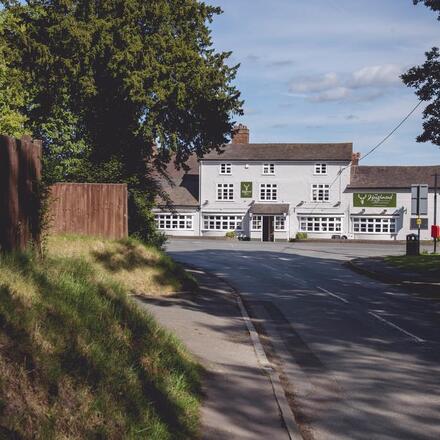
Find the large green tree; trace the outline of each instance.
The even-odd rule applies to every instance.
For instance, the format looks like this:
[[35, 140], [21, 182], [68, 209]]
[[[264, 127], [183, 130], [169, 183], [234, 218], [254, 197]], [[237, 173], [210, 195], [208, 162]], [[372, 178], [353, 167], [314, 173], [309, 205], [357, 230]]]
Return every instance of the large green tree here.
[[[2, 1], [6, 11], [14, 17], [4, 33], [6, 44], [20, 56], [15, 57], [14, 67], [21, 70], [33, 93], [33, 105], [28, 108], [26, 114], [35, 135], [41, 135], [45, 141], [45, 153], [55, 177], [64, 172], [69, 178], [129, 183], [130, 192], [130, 228], [147, 240], [152, 229], [149, 212], [156, 190], [152, 177], [173, 155], [178, 165], [184, 164], [190, 153], [201, 155], [225, 142], [232, 128], [234, 115], [242, 113], [239, 93], [232, 84], [237, 68], [228, 66], [227, 61], [230, 53], [216, 52], [213, 47], [209, 25], [220, 9], [195, 0], [30, 0], [25, 3], [17, 1]], [[58, 171], [53, 171], [58, 163]]]
[[[431, 142], [440, 146], [440, 53], [438, 47], [433, 47], [430, 51], [426, 52], [426, 61], [421, 65], [412, 67], [400, 77], [407, 86], [415, 88], [417, 95], [419, 99], [428, 103], [423, 112], [423, 131], [417, 138], [417, 142]], [[432, 10], [439, 13], [439, 21], [440, 19], [440, 0], [413, 0], [413, 4], [423, 3]]]
[[0, 134], [18, 137], [28, 133], [25, 127], [27, 119], [22, 111], [27, 103], [28, 95], [22, 81], [20, 71], [11, 67], [11, 51], [5, 42], [3, 33], [6, 26], [6, 15], [0, 12]]

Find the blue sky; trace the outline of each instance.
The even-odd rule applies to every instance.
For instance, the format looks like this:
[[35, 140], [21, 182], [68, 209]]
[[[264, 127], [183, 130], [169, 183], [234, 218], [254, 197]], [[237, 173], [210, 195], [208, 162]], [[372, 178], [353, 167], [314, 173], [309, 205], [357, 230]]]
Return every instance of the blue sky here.
[[[326, 142], [353, 141], [355, 150], [364, 153], [391, 131], [418, 102], [413, 90], [403, 85], [398, 76], [409, 67], [424, 62], [424, 51], [440, 44], [440, 25], [435, 14], [423, 5], [414, 6], [410, 0], [210, 0], [208, 3], [221, 6], [225, 13], [215, 18], [212, 26], [215, 49], [233, 51], [230, 64], [241, 63], [236, 83], [245, 101], [245, 115], [238, 120], [250, 128], [252, 142]], [[377, 152], [366, 158], [364, 164], [440, 164], [440, 148], [428, 143], [416, 143], [415, 138], [422, 130], [422, 105], [400, 129]]]

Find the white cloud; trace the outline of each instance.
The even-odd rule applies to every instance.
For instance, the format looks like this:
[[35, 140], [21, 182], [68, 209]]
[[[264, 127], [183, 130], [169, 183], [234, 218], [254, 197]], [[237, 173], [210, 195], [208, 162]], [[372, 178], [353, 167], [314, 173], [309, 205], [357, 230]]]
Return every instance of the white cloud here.
[[289, 92], [294, 93], [302, 93], [305, 98], [310, 101], [315, 102], [340, 101], [344, 100], [359, 101], [369, 101], [377, 98], [383, 95], [386, 89], [401, 84], [399, 76], [402, 72], [403, 68], [395, 64], [385, 64], [383, 65], [367, 66], [353, 72], [346, 74], [339, 74], [331, 72], [316, 76], [296, 78], [289, 83]]
[[293, 92], [308, 93], [313, 93], [318, 92], [325, 91], [338, 86], [340, 82], [338, 76], [334, 73], [327, 73], [322, 76], [317, 76], [306, 78], [307, 77], [298, 78], [292, 81], [289, 85], [289, 91]]
[[336, 88], [329, 89], [317, 94], [312, 95], [308, 99], [311, 101], [316, 102], [337, 101], [346, 99], [351, 96], [351, 90], [345, 87], [334, 87]]
[[376, 87], [390, 86], [402, 83], [399, 77], [403, 70], [400, 66], [393, 64], [387, 64], [385, 65], [368, 66], [352, 73], [350, 84], [352, 88], [371, 87], [371, 86]]

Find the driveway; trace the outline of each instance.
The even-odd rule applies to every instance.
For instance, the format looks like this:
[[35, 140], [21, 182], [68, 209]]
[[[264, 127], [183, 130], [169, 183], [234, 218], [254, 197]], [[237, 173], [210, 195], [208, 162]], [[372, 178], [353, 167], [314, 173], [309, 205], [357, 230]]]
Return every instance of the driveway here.
[[440, 303], [414, 296], [399, 288], [389, 286], [354, 273], [344, 266], [344, 261], [356, 257], [403, 253], [403, 245], [393, 245], [302, 243], [271, 243], [206, 240], [183, 240], [173, 239], [167, 245], [167, 250], [176, 260], [205, 269], [224, 279], [239, 291], [261, 335], [270, 358], [283, 379], [283, 385], [304, 439], [440, 439]]

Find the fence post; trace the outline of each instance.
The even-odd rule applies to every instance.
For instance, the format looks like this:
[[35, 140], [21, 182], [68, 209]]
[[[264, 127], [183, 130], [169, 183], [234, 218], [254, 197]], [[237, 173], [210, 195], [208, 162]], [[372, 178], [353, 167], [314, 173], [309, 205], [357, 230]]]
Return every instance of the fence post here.
[[0, 249], [5, 251], [24, 250], [31, 239], [35, 239], [34, 232], [38, 230], [39, 205], [38, 194], [38, 185], [41, 178], [41, 142], [33, 143], [30, 137], [24, 137], [19, 141], [8, 136], [0, 136]]

